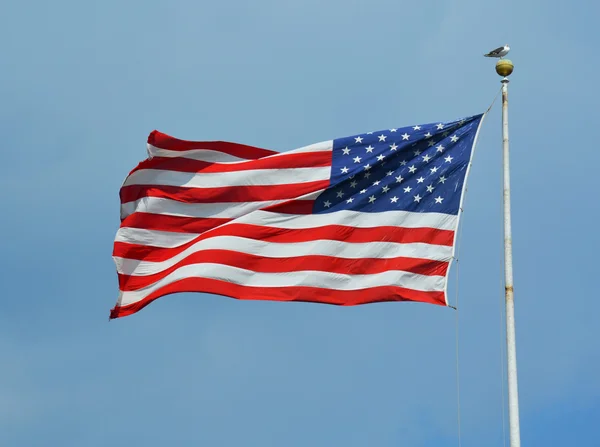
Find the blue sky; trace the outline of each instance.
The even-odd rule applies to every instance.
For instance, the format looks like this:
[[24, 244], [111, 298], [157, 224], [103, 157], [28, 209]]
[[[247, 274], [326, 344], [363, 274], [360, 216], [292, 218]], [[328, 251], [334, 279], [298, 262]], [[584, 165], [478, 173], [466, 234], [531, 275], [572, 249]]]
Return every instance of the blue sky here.
[[[161, 299], [134, 316], [107, 322], [118, 292], [111, 245], [119, 222], [118, 190], [126, 173], [145, 157], [145, 139], [153, 128], [184, 139], [225, 139], [282, 151], [363, 131], [460, 118], [485, 111], [501, 86], [485, 52], [508, 41], [516, 68], [510, 87], [515, 282], [522, 444], [596, 446], [600, 437], [600, 353], [597, 298], [598, 182], [593, 169], [600, 161], [596, 142], [599, 62], [592, 54], [599, 43], [595, 20], [600, 10], [590, 2], [552, 4], [540, 0], [495, 2], [461, 1], [278, 1], [233, 2], [175, 1], [84, 2], [57, 0], [53, 2], [17, 1], [2, 5], [0, 39], [3, 43], [0, 90], [2, 232], [0, 338], [0, 444], [8, 446], [202, 445], [209, 446], [457, 446], [455, 311], [425, 304], [389, 303], [347, 308], [295, 303], [246, 302], [199, 294], [180, 294]], [[459, 282], [452, 271], [451, 301], [459, 291], [462, 445], [503, 446], [501, 338], [502, 258], [500, 107], [498, 101], [484, 124], [470, 177], [464, 217]]]

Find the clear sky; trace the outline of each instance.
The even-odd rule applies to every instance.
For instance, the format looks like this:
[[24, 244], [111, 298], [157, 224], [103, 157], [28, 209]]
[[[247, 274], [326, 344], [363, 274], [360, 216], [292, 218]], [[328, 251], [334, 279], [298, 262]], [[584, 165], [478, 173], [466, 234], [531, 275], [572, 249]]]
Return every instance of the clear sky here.
[[[183, 139], [224, 139], [281, 151], [355, 133], [458, 118], [486, 111], [501, 86], [492, 61], [481, 54], [508, 42], [516, 68], [510, 84], [514, 254], [522, 445], [597, 446], [600, 438], [600, 347], [597, 252], [599, 247], [598, 149], [598, 6], [591, 1], [552, 3], [541, 1], [386, 1], [382, 0], [278, 1], [12, 1], [0, 6], [0, 127], [3, 136], [0, 181], [2, 202], [0, 276], [0, 446], [143, 446], [186, 445], [219, 446], [457, 446], [456, 314], [452, 309], [423, 304], [389, 303], [347, 308], [301, 303], [244, 302], [201, 294], [180, 294], [161, 299], [134, 316], [107, 322], [118, 291], [111, 246], [119, 223], [118, 189], [127, 172], [146, 156], [145, 139], [153, 128]], [[482, 128], [465, 204], [459, 281], [454, 268], [449, 292], [454, 303], [458, 284], [462, 446], [503, 446], [501, 301], [502, 297], [502, 249], [500, 105], [497, 101]]]

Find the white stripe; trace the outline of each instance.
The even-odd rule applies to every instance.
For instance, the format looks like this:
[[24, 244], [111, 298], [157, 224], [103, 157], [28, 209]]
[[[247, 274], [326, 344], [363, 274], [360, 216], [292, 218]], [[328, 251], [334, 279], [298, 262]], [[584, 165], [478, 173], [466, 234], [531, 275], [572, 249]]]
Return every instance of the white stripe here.
[[223, 280], [235, 284], [254, 287], [278, 287], [297, 286], [314, 287], [341, 290], [356, 290], [381, 286], [397, 286], [422, 291], [443, 291], [446, 280], [444, 276], [427, 276], [395, 270], [375, 274], [363, 275], [351, 275], [317, 271], [303, 271], [280, 273], [260, 273], [226, 265], [206, 263], [199, 266], [192, 265], [183, 267], [173, 272], [158, 282], [139, 291], [120, 292], [119, 302], [122, 307], [141, 300], [158, 289], [181, 279], [195, 277]]
[[321, 142], [302, 147], [289, 151], [283, 152], [281, 154], [300, 153], [320, 152], [327, 151], [333, 151], [333, 140], [329, 140], [327, 141]]
[[[457, 216], [439, 213], [418, 213], [403, 211], [389, 211], [377, 213], [363, 213], [355, 211], [338, 211], [334, 213], [311, 215], [297, 215], [283, 214], [258, 210], [271, 204], [286, 201], [259, 202], [236, 204], [227, 203], [211, 204], [185, 204], [167, 199], [151, 198], [146, 198], [124, 205], [127, 216], [135, 211], [159, 214], [191, 217], [238, 218], [228, 223], [243, 223], [274, 228], [293, 229], [315, 228], [330, 225], [339, 225], [360, 228], [374, 228], [382, 226], [387, 226], [407, 228], [430, 228], [455, 231]], [[117, 233], [116, 241], [169, 248], [177, 247], [183, 244], [181, 233], [174, 233], [123, 227]], [[187, 242], [200, 234], [188, 233], [190, 238]], [[172, 243], [169, 243], [169, 234], [175, 235]], [[257, 211], [251, 213], [253, 206]], [[155, 232], [157, 237], [152, 237]]]
[[[449, 214], [437, 213], [419, 213], [404, 211], [388, 211], [376, 213], [366, 213], [357, 211], [343, 210], [331, 213], [304, 215], [284, 214], [261, 210], [267, 207], [279, 203], [287, 202], [288, 200], [234, 203], [210, 203], [204, 204], [179, 202], [171, 199], [151, 197], [145, 197], [136, 201], [124, 203], [121, 207], [121, 215], [122, 219], [136, 212], [141, 212], [185, 217], [206, 218], [239, 218], [234, 222], [290, 229], [295, 229], [319, 227], [329, 225], [342, 225], [363, 228], [373, 228], [381, 226], [394, 226], [408, 228], [430, 228], [455, 231], [457, 222], [457, 216]], [[304, 197], [308, 200], [319, 194], [323, 190], [319, 190]]]
[[186, 203], [164, 198], [150, 197], [145, 197], [136, 201], [124, 203], [121, 207], [121, 218], [124, 218], [135, 212], [141, 212], [174, 216], [201, 218], [235, 218], [275, 204], [285, 202], [290, 200], [281, 200], [233, 203]]
[[310, 228], [336, 224], [362, 228], [374, 228], [384, 226], [394, 226], [408, 228], [432, 228], [446, 230], [455, 230], [457, 219], [455, 215], [434, 212], [426, 213], [403, 211], [389, 211], [374, 213], [344, 210], [329, 213], [305, 215], [293, 215], [258, 210], [253, 213], [242, 216], [235, 223], [244, 223], [290, 229]]
[[[234, 163], [255, 160], [237, 157], [220, 151], [205, 149], [197, 149], [182, 151], [175, 151], [159, 148], [147, 143], [147, 150], [150, 157], [154, 157], [158, 156], [168, 158], [184, 158], [197, 160], [214, 163]], [[317, 143], [291, 150], [274, 154], [268, 157], [294, 153], [305, 153], [327, 151], [333, 151], [333, 140], [329, 140], [323, 142]]]
[[198, 237], [198, 234], [186, 233], [182, 233], [162, 231], [123, 227], [118, 230], [115, 238], [115, 242], [129, 243], [164, 248], [174, 248], [185, 244]]
[[144, 276], [154, 274], [166, 270], [193, 253], [205, 250], [218, 249], [250, 254], [270, 258], [291, 258], [310, 255], [319, 255], [352, 259], [373, 258], [384, 259], [403, 257], [434, 260], [439, 261], [449, 261], [452, 254], [452, 247], [422, 243], [369, 242], [361, 243], [352, 243], [329, 240], [321, 240], [287, 243], [278, 243], [233, 236], [217, 236], [199, 241], [168, 260], [157, 262], [114, 257], [118, 272], [127, 275]]
[[291, 183], [303, 183], [329, 179], [331, 167], [311, 167], [309, 168], [272, 169], [262, 169], [216, 173], [190, 173], [164, 170], [144, 169], [135, 172], [126, 179], [123, 186], [140, 185], [155, 185], [200, 188], [213, 188], [239, 186], [276, 185], [283, 185]]
[[147, 146], [147, 150], [150, 157], [182, 158], [197, 160], [213, 163], [233, 163], [243, 161], [247, 161], [248, 159], [238, 157], [219, 151], [204, 149], [198, 149], [182, 151], [175, 151], [159, 148], [149, 144]]

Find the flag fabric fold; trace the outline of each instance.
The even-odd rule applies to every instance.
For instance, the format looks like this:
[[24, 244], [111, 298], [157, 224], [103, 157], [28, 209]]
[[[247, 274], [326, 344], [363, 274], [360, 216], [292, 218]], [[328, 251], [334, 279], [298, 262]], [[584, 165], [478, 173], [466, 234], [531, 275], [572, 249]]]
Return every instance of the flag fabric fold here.
[[159, 297], [178, 292], [204, 292], [240, 299], [313, 302], [340, 305], [354, 305], [387, 301], [414, 301], [445, 305], [448, 272], [453, 256], [460, 209], [471, 160], [483, 114], [456, 121], [418, 125], [356, 135], [327, 141], [283, 153], [230, 142], [186, 142], [155, 131], [148, 136], [148, 157], [129, 173], [121, 188], [121, 224], [115, 239], [113, 254], [118, 276], [119, 296], [110, 318], [132, 315]]

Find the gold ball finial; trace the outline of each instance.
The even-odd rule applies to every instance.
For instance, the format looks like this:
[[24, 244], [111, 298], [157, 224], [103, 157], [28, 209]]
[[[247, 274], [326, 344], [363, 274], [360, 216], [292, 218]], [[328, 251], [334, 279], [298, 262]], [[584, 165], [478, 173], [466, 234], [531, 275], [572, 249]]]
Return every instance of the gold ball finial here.
[[501, 59], [497, 62], [496, 67], [496, 71], [498, 75], [505, 77], [509, 76], [513, 71], [514, 67], [513, 62], [507, 59]]

